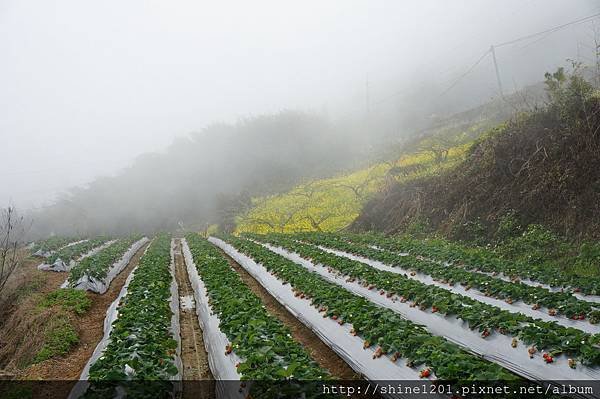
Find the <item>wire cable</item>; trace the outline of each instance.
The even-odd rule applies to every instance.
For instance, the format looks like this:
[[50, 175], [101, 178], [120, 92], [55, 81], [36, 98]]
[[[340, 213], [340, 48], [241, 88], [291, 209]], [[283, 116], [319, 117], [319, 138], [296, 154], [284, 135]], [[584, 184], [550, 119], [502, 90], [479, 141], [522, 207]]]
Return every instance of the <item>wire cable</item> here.
[[592, 15], [575, 20], [561, 25], [538, 32], [524, 36], [508, 41], [504, 42], [494, 45], [497, 49], [498, 47], [510, 45], [518, 42], [536, 37], [540, 35], [552, 33], [565, 28], [572, 25], [587, 22], [595, 18], [600, 17], [600, 13]]
[[440, 94], [440, 97], [444, 95], [457, 85], [458, 83], [475, 69], [491, 51], [491, 49], [487, 49], [481, 56], [471, 67], [456, 79], [454, 81], [449, 87]]

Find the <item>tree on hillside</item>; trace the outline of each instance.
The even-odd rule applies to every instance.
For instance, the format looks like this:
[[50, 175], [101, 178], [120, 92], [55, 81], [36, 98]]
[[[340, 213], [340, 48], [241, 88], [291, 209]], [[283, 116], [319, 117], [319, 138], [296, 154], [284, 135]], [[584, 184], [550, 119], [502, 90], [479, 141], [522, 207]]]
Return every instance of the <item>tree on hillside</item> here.
[[431, 154], [433, 158], [433, 162], [437, 165], [443, 163], [447, 160], [449, 153], [452, 147], [456, 146], [460, 141], [460, 137], [451, 137], [437, 136], [420, 141], [418, 148], [418, 152], [423, 153]]
[[358, 181], [353, 184], [344, 182], [335, 183], [334, 186], [350, 189], [354, 194], [357, 200], [362, 201], [366, 200], [367, 195], [369, 192], [369, 188], [371, 184], [376, 182], [385, 178], [384, 174], [378, 173], [377, 167], [372, 167], [364, 178]]
[[23, 218], [19, 217], [14, 207], [10, 207], [0, 210], [0, 293], [1, 293], [9, 278], [19, 265], [19, 261], [18, 250], [24, 235]]
[[242, 191], [240, 194], [228, 195], [223, 193], [217, 194], [217, 208], [218, 222], [224, 232], [234, 232], [236, 225], [236, 216], [246, 214], [253, 205], [250, 194], [246, 191]]

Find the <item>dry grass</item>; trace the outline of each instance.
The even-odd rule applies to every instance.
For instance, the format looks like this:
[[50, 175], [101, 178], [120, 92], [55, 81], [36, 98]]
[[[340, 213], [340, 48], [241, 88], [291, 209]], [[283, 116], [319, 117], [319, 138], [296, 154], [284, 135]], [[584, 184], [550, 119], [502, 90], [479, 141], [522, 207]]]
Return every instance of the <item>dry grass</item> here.
[[440, 176], [428, 177], [398, 186], [368, 203], [353, 227], [360, 230], [376, 230], [392, 233], [402, 232], [415, 218], [426, 218], [435, 230], [450, 235], [466, 222], [479, 220], [492, 234], [499, 219], [509, 211], [515, 211], [522, 224], [542, 224], [563, 236], [578, 239], [600, 239], [600, 117], [600, 99], [592, 98], [586, 104], [585, 115], [577, 115], [574, 121], [566, 120], [551, 110], [540, 110], [526, 117], [512, 121], [502, 130], [475, 145], [467, 160], [456, 168]]

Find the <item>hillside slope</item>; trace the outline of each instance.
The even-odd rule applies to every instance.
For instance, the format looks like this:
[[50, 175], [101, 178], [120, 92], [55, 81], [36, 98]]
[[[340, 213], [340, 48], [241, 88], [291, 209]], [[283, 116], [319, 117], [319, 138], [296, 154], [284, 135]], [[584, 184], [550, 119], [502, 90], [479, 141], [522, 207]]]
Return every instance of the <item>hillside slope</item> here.
[[316, 231], [337, 231], [348, 227], [359, 215], [363, 206], [379, 192], [386, 193], [397, 184], [408, 184], [418, 179], [424, 179], [435, 176], [461, 163], [472, 143], [487, 131], [510, 118], [518, 110], [531, 109], [541, 102], [544, 92], [541, 83], [523, 89], [502, 99], [496, 99], [466, 111], [436, 120], [431, 120], [428, 127], [412, 133], [409, 139], [396, 142], [391, 141], [378, 157], [380, 161], [373, 162], [370, 166], [352, 170], [322, 179], [307, 179], [290, 190], [273, 195], [244, 199], [247, 207], [243, 213], [234, 205], [231, 214], [235, 213], [233, 226], [221, 226], [228, 230], [256, 233]]
[[399, 233], [416, 220], [426, 221], [432, 229], [460, 239], [469, 226], [476, 226], [487, 234], [493, 234], [499, 221], [507, 214], [513, 214], [522, 225], [533, 223], [542, 224], [566, 236], [600, 237], [600, 95], [585, 80], [577, 75], [568, 76], [561, 70], [546, 79], [550, 102], [547, 106], [517, 118], [492, 132], [475, 144], [461, 165], [438, 176], [428, 177], [397, 185], [392, 189], [379, 195], [368, 203], [353, 225], [355, 230], [376, 230], [392, 233]]
[[359, 214], [363, 206], [374, 194], [391, 186], [394, 182], [411, 180], [423, 176], [436, 174], [459, 163], [464, 157], [468, 144], [457, 144], [449, 148], [443, 160], [438, 160], [432, 151], [410, 153], [393, 162], [381, 162], [366, 168], [329, 178], [312, 180], [296, 186], [292, 190], [276, 195], [252, 199], [252, 206], [247, 212], [236, 217], [236, 232], [266, 233], [275, 232], [326, 231], [337, 231], [348, 227]]

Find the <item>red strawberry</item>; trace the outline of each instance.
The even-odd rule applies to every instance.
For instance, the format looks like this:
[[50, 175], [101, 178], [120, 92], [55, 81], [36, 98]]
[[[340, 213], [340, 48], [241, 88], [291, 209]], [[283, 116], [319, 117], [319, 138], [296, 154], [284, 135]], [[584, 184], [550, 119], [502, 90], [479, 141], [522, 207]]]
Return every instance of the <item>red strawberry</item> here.
[[431, 374], [431, 373], [430, 369], [426, 368], [428, 369], [421, 370], [420, 373], [420, 378], [426, 378], [430, 376]]
[[380, 347], [378, 347], [376, 351], [375, 351], [373, 355], [373, 359], [381, 357], [382, 353], [382, 348]]

